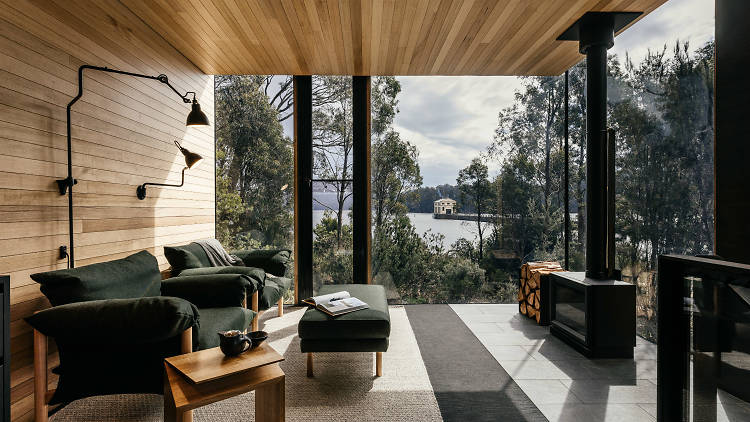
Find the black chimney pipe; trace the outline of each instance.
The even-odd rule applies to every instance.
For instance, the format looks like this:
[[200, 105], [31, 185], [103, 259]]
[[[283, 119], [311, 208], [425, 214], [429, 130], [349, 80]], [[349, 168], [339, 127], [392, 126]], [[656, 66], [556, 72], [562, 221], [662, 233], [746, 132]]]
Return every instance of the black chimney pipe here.
[[587, 12], [560, 36], [558, 40], [579, 40], [579, 52], [586, 55], [586, 138], [587, 142], [586, 195], [586, 277], [599, 280], [612, 278], [615, 272], [614, 263], [613, 225], [614, 209], [610, 204], [614, 199], [614, 192], [610, 192], [614, 186], [611, 174], [614, 168], [613, 154], [615, 149], [607, 147], [615, 137], [607, 131], [607, 50], [614, 45], [614, 33], [623, 29], [640, 15], [640, 12]]
[[586, 244], [586, 276], [596, 279], [608, 279], [607, 260], [606, 256], [608, 232], [607, 215], [607, 155], [606, 140], [607, 118], [607, 51], [614, 43], [614, 20], [610, 14], [590, 19], [584, 19], [580, 28], [579, 52], [586, 55], [586, 83], [587, 87], [586, 98], [586, 106], [587, 166], [586, 170], [587, 186], [586, 207], [587, 211]]

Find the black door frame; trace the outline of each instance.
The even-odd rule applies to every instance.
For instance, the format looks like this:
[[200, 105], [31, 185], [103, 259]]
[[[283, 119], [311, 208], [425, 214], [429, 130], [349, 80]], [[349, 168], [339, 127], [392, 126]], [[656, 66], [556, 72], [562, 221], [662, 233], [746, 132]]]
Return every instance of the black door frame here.
[[[313, 193], [312, 189], [313, 175], [312, 87], [312, 75], [294, 75], [293, 79], [294, 97], [294, 151], [295, 173], [294, 209], [295, 232], [294, 234], [295, 302], [299, 304], [303, 299], [313, 295], [313, 233], [312, 216]], [[352, 76], [353, 98], [353, 205], [352, 209], [353, 237], [353, 279], [355, 283], [369, 284], [371, 280], [371, 214], [370, 127], [371, 123], [370, 112], [370, 76]]]
[[[312, 164], [312, 77], [309, 75], [293, 76], [294, 157], [294, 176], [295, 180], [294, 201], [294, 263], [295, 303], [299, 303], [303, 299], [312, 296], [313, 264], [312, 248], [307, 245], [312, 245]], [[311, 206], [302, 206], [309, 203]]]
[[371, 89], [371, 76], [352, 76], [353, 98], [353, 207], [353, 279], [355, 283], [371, 284], [371, 244], [372, 240], [371, 221], [371, 168], [370, 164], [371, 152], [371, 103], [370, 99]]

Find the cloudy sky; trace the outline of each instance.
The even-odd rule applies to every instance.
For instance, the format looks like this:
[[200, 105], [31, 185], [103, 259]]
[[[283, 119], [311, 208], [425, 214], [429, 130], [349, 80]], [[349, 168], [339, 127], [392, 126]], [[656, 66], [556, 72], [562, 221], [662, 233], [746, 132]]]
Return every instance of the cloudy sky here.
[[[517, 77], [484, 77], [399, 77], [402, 87], [398, 114], [395, 121], [396, 128], [404, 138], [416, 145], [420, 154], [420, 164], [425, 186], [447, 183], [454, 184], [458, 171], [469, 163], [471, 159], [484, 151], [491, 141], [497, 122], [497, 112], [512, 104], [514, 91], [521, 86]], [[661, 48], [665, 43], [672, 45], [676, 39], [690, 41], [691, 47], [699, 47], [714, 36], [714, 0], [670, 0], [615, 39], [615, 46], [609, 51], [624, 57], [626, 50], [636, 62], [647, 53], [648, 48], [655, 49]]]

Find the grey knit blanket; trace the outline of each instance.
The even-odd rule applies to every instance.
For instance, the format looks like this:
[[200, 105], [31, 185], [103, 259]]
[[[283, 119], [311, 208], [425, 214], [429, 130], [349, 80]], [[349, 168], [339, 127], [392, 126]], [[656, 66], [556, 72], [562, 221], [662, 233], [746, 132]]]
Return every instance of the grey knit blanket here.
[[211, 265], [215, 267], [224, 266], [243, 266], [244, 264], [240, 258], [230, 254], [226, 251], [218, 240], [214, 239], [205, 239], [196, 241], [195, 242], [204, 249]]

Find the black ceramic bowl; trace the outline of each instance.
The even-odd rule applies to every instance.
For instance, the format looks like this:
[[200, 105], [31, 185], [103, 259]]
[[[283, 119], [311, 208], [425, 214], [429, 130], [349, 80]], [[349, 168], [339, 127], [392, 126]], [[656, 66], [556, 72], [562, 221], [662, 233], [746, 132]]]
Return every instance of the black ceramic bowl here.
[[253, 331], [248, 334], [248, 336], [252, 341], [251, 349], [252, 348], [256, 348], [268, 338], [268, 334], [264, 331]]

